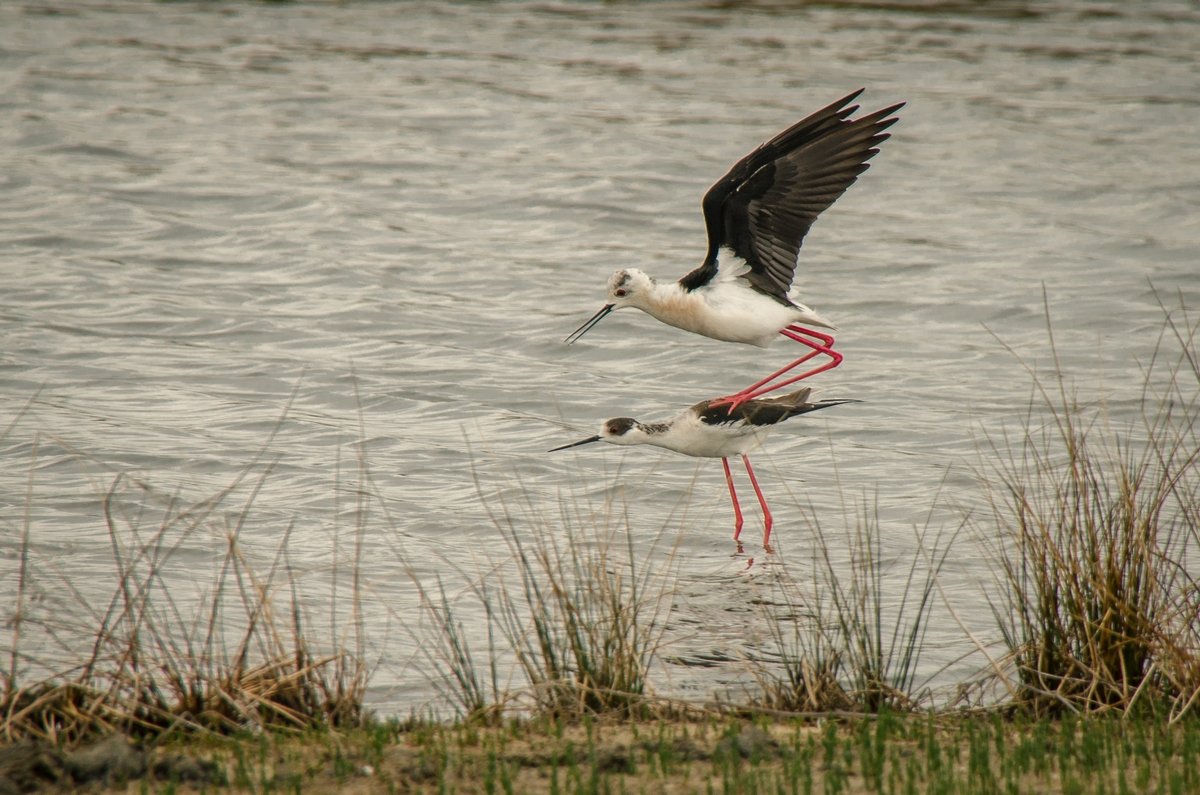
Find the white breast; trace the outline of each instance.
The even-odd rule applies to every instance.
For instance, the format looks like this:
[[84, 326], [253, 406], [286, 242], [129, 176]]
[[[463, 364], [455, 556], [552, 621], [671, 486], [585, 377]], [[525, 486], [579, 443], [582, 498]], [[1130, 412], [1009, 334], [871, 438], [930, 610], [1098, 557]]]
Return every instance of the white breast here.
[[780, 330], [791, 324], [799, 321], [803, 314], [793, 307], [786, 306], [753, 289], [745, 280], [719, 280], [699, 291], [705, 308], [702, 313], [706, 335], [714, 338], [766, 347], [775, 340]]
[[705, 424], [694, 414], [688, 412], [674, 419], [666, 430], [651, 437], [649, 443], [687, 455], [698, 457], [724, 457], [751, 452], [761, 446], [769, 432], [769, 428], [760, 428], [741, 422], [728, 425], [714, 426]]

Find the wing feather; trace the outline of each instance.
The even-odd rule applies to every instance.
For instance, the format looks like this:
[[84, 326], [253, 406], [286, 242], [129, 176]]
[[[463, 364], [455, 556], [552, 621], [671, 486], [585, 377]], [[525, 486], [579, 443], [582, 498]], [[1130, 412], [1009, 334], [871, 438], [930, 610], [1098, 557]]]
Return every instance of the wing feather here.
[[763, 427], [774, 425], [799, 415], [838, 405], [861, 402], [853, 399], [838, 399], [809, 402], [812, 388], [805, 388], [774, 398], [763, 398], [747, 401], [730, 412], [727, 404], [710, 407], [710, 401], [705, 401], [693, 407], [702, 422], [709, 425], [722, 425], [733, 424]]
[[727, 246], [750, 266], [746, 277], [754, 288], [785, 303], [793, 281], [799, 248], [817, 216], [835, 202], [869, 167], [868, 161], [878, 153], [878, 145], [891, 136], [884, 131], [899, 120], [892, 115], [905, 104], [899, 103], [853, 120], [849, 117], [859, 108], [851, 104], [862, 92], [862, 88], [789, 127], [737, 162], [705, 195], [702, 205], [710, 244], [703, 264], [682, 278], [679, 283], [689, 292], [708, 283], [717, 275], [719, 249]]

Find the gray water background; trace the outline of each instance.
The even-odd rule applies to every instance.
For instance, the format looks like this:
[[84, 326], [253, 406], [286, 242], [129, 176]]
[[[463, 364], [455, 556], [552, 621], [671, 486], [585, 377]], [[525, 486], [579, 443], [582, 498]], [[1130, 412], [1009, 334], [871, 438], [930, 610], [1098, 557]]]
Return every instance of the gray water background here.
[[[84, 601], [108, 599], [116, 578], [102, 499], [113, 488], [120, 536], [132, 546], [172, 508], [216, 495], [248, 468], [247, 484], [173, 553], [178, 596], [211, 588], [227, 529], [246, 511], [241, 540], [268, 565], [286, 531], [289, 564], [315, 612], [327, 603], [362, 531], [363, 630], [372, 664], [371, 703], [391, 713], [438, 701], [421, 650], [418, 588], [441, 573], [476, 639], [484, 632], [468, 589], [512, 557], [497, 520], [527, 533], [591, 539], [586, 514], [607, 511], [644, 566], [670, 571], [670, 634], [651, 683], [658, 693], [700, 698], [750, 681], [743, 659], [764, 653], [762, 601], [781, 573], [804, 580], [814, 547], [810, 511], [835, 541], [871, 506], [899, 589], [922, 528], [947, 532], [987, 511], [979, 481], [984, 437], [1020, 427], [1032, 398], [1030, 380], [1006, 344], [1042, 373], [1051, 365], [1042, 295], [1049, 303], [1062, 367], [1086, 397], [1132, 416], [1164, 315], [1158, 301], [1195, 307], [1200, 294], [1200, 10], [1193, 3], [294, 3], [25, 2], [0, 4], [0, 430], [0, 603], [13, 604], [24, 535], [31, 546], [22, 670], [70, 659], [69, 642], [31, 628], [63, 626]], [[747, 549], [737, 552], [719, 463], [652, 450], [596, 446], [547, 456], [546, 449], [590, 434], [610, 415], [660, 419], [695, 401], [741, 387], [789, 359], [785, 344], [763, 350], [692, 337], [633, 312], [615, 314], [571, 348], [561, 340], [600, 305], [608, 273], [630, 265], [671, 280], [698, 264], [705, 246], [699, 198], [735, 159], [790, 122], [862, 85], [864, 108], [908, 102], [870, 171], [814, 226], [798, 269], [804, 299], [836, 322], [845, 365], [812, 381], [824, 395], [865, 401], [789, 422], [754, 460], [776, 517], [776, 554], [763, 554], [757, 505], [743, 484]], [[988, 641], [996, 637], [986, 596], [994, 573], [971, 526], [959, 535], [944, 573], [921, 675], [951, 689], [981, 665], [959, 621]], [[14, 608], [8, 609], [0, 651], [8, 659]]]

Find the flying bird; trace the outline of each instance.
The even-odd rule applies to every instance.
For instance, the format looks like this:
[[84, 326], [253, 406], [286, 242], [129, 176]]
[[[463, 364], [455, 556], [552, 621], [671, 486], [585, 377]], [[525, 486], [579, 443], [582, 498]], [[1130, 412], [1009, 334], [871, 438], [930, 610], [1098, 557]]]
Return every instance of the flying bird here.
[[553, 452], [596, 442], [624, 445], [653, 445], [694, 457], [721, 457], [735, 518], [734, 540], [738, 539], [744, 523], [728, 460], [729, 455], [740, 455], [763, 512], [765, 525], [763, 543], [768, 549], [773, 519], [747, 454], [760, 447], [774, 426], [792, 417], [840, 404], [860, 402], [852, 399], [809, 401], [811, 388], [805, 388], [777, 397], [745, 400], [730, 409], [712, 399], [697, 403], [667, 422], [643, 423], [627, 416], [605, 420], [598, 435], [549, 450]]
[[[834, 330], [836, 326], [796, 299], [792, 289], [800, 246], [816, 218], [852, 185], [890, 134], [884, 132], [898, 120], [893, 114], [905, 105], [895, 104], [856, 119], [849, 118], [859, 109], [851, 104], [864, 90], [858, 90], [780, 132], [737, 162], [705, 195], [702, 204], [709, 245], [702, 264], [676, 282], [660, 283], [636, 267], [615, 271], [607, 283], [608, 303], [564, 340], [569, 344], [576, 341], [612, 311], [633, 306], [672, 326], [720, 340], [766, 347], [780, 334], [811, 349], [805, 355], [740, 391], [717, 401], [733, 409], [742, 403], [839, 365], [844, 357], [833, 349], [834, 337], [813, 327]], [[772, 382], [821, 354], [829, 361], [777, 383]]]

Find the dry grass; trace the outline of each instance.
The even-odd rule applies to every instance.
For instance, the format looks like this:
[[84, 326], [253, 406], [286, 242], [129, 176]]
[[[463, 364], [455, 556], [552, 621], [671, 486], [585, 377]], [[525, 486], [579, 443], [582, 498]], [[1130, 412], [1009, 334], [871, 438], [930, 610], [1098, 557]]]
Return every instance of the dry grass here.
[[[98, 603], [37, 549], [27, 514], [15, 557], [16, 600], [8, 626], [7, 668], [0, 672], [0, 737], [70, 744], [111, 731], [150, 738], [176, 734], [352, 726], [363, 722], [368, 671], [364, 661], [360, 570], [364, 526], [358, 526], [348, 554], [334, 545], [328, 624], [311, 621], [304, 605], [312, 604], [289, 560], [290, 526], [267, 557], [243, 545], [244, 528], [272, 467], [258, 457], [225, 490], [193, 504], [162, 497], [131, 477], [116, 476], [101, 501], [111, 556], [108, 598]], [[991, 438], [983, 480], [994, 526], [973, 515], [983, 538], [998, 538], [992, 549], [999, 589], [992, 604], [1011, 663], [1006, 684], [1012, 704], [1036, 715], [1162, 708], [1177, 720], [1200, 703], [1200, 467], [1200, 365], [1194, 347], [1200, 324], [1180, 310], [1168, 314], [1157, 356], [1147, 366], [1138, 412], [1124, 417], [1082, 400], [1057, 368], [1049, 379], [1028, 367], [1037, 399], [1018, 436]], [[444, 570], [462, 581], [452, 594], [440, 578], [411, 577], [422, 606], [420, 629], [405, 626], [432, 670], [424, 676], [468, 723], [504, 724], [501, 718], [521, 714], [575, 722], [599, 715], [633, 719], [664, 713], [650, 688], [670, 608], [676, 557], [657, 540], [635, 544], [623, 511], [611, 502], [596, 507], [561, 495], [550, 518], [528, 489], [504, 489], [522, 496], [515, 505], [479, 490], [510, 556], [472, 573], [446, 560]], [[802, 577], [784, 576], [779, 585], [787, 615], [767, 617], [766, 627], [779, 658], [752, 670], [759, 687], [747, 710], [794, 713], [893, 713], [932, 707], [931, 694], [916, 678], [940, 573], [957, 535], [918, 529], [918, 553], [910, 562], [886, 556], [878, 517], [866, 506], [844, 534], [829, 532], [812, 516], [813, 554]], [[198, 547], [212, 551], [204, 584], [181, 558]], [[370, 474], [359, 460], [357, 500], [372, 499]], [[53, 589], [57, 613], [35, 607]], [[26, 650], [53, 651], [60, 664]]]
[[[487, 619], [487, 661], [481, 664], [478, 649], [470, 646], [440, 583], [437, 598], [424, 597], [436, 630], [428, 657], [449, 687], [442, 688], [468, 718], [495, 718], [507, 706], [558, 718], [576, 718], [586, 715], [642, 715], [647, 708], [647, 676], [659, 646], [668, 608], [674, 558], [671, 551], [659, 560], [659, 542], [652, 543], [648, 551], [635, 551], [630, 528], [616, 523], [611, 503], [583, 515], [577, 502], [550, 521], [529, 501], [516, 505], [480, 494], [497, 531], [509, 547], [511, 560], [502, 564], [487, 562], [488, 574], [469, 577], [468, 593]], [[524, 680], [504, 692], [498, 687], [497, 658], [508, 660]]]
[[[766, 616], [769, 634], [780, 654], [776, 665], [756, 664], [753, 669], [760, 693], [753, 703], [775, 712], [806, 713], [867, 713], [908, 711], [931, 705], [931, 692], [916, 681], [937, 578], [955, 539], [927, 527], [917, 530], [919, 553], [906, 563], [885, 557], [879, 518], [865, 505], [854, 526], [839, 537], [832, 537], [814, 516], [809, 520], [814, 541], [812, 558], [803, 577], [795, 578], [787, 571], [777, 585], [787, 614]], [[838, 550], [846, 560], [838, 561], [830, 550]]]
[[[301, 606], [301, 594], [286, 556], [292, 528], [282, 534], [272, 560], [260, 563], [242, 546], [241, 535], [255, 498], [272, 469], [253, 462], [222, 492], [190, 505], [168, 498], [153, 529], [145, 529], [145, 505], [158, 499], [147, 486], [123, 475], [115, 478], [101, 502], [111, 553], [109, 598], [98, 602], [94, 597], [103, 584], [90, 582], [87, 597], [69, 572], [56, 572], [53, 555], [38, 557], [27, 521], [21, 540], [16, 605], [9, 629], [9, 670], [0, 673], [0, 737], [9, 742], [29, 737], [67, 745], [110, 732], [153, 737], [176, 733], [352, 726], [362, 719], [366, 673], [359, 640], [357, 577], [348, 595], [337, 595], [352, 605], [348, 631], [335, 627], [332, 641], [319, 644]], [[202, 585], [189, 565], [177, 560], [192, 541], [220, 547], [210, 583]], [[35, 584], [39, 595], [52, 590], [59, 606], [53, 611], [28, 610]], [[224, 506], [240, 496], [246, 501], [231, 517]], [[69, 661], [55, 668], [48, 654]], [[349, 567], [358, 569], [358, 547]]]
[[1200, 594], [1196, 569], [1200, 545], [1200, 436], [1200, 375], [1195, 354], [1197, 323], [1182, 310], [1168, 314], [1157, 355], [1146, 368], [1138, 417], [1115, 418], [1103, 403], [1087, 405], [1063, 377], [1051, 333], [1050, 344], [1056, 367], [1048, 380], [1027, 365], [1040, 405], [1029, 414], [1017, 440], [991, 440], [985, 477], [1002, 540], [993, 551], [1003, 580], [995, 611], [1016, 672], [1016, 684], [1010, 687], [1017, 704], [1036, 713], [1066, 711], [1090, 712], [1166, 705], [1175, 719], [1195, 706], [1200, 689]]

